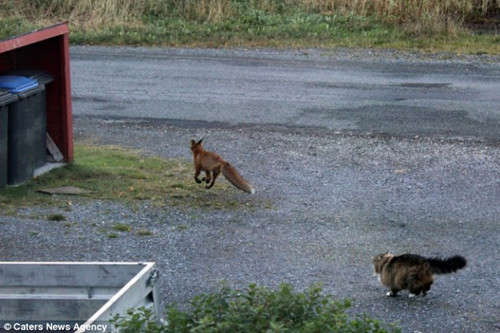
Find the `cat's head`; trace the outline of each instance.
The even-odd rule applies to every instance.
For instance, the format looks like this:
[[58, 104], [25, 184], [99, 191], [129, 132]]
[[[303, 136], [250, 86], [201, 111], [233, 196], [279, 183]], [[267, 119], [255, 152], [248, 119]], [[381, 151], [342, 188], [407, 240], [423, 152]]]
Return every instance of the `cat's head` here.
[[382, 270], [382, 268], [387, 261], [393, 257], [393, 253], [392, 255], [390, 252], [386, 252], [377, 255], [373, 257], [372, 261], [374, 266], [374, 270], [376, 274], [380, 274]]

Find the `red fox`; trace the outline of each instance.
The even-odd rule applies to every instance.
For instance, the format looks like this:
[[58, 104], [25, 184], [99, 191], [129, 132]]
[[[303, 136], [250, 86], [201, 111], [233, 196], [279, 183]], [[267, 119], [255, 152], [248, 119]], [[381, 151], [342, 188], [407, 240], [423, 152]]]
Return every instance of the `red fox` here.
[[[209, 189], [213, 186], [216, 179], [221, 171], [225, 178], [236, 187], [241, 190], [251, 194], [255, 193], [254, 188], [248, 184], [233, 166], [228, 162], [222, 159], [218, 154], [204, 150], [202, 146], [203, 138], [196, 142], [195, 140], [191, 140], [191, 150], [193, 154], [195, 173], [194, 178], [197, 183], [207, 182], [206, 189]], [[201, 171], [204, 171], [206, 176], [200, 180], [198, 177]]]

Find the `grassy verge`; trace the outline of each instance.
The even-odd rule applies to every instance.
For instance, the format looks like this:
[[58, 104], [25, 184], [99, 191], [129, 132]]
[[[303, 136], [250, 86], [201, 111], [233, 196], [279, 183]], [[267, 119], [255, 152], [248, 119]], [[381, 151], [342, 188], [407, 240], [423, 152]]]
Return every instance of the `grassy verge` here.
[[149, 0], [145, 1], [113, 0], [97, 2], [91, 0], [35, 1], [20, 0], [0, 10], [0, 38], [24, 32], [62, 20], [69, 20], [72, 33], [70, 37], [73, 44], [142, 45], [197, 47], [321, 47], [328, 48], [337, 46], [370, 48], [374, 47], [432, 51], [450, 51], [460, 53], [477, 53], [500, 54], [500, 36], [495, 28], [484, 34], [474, 33], [464, 28], [467, 22], [478, 22], [496, 27], [500, 6], [490, 1], [456, 1], [436, 2], [424, 0], [411, 0], [402, 6], [402, 1], [286, 0], [233, 0], [167, 1]]
[[181, 19], [171, 20], [147, 21], [142, 25], [132, 26], [116, 26], [103, 30], [73, 31], [72, 42], [76, 44], [144, 45], [182, 46], [189, 47], [257, 47], [298, 48], [319, 47], [323, 48], [344, 47], [379, 48], [391, 48], [409, 50], [419, 50], [427, 52], [448, 51], [459, 53], [477, 53], [500, 54], [500, 35], [477, 35], [463, 31], [452, 35], [445, 33], [426, 34], [411, 36], [396, 26], [381, 23], [374, 19], [355, 16], [348, 17], [298, 13], [292, 16], [260, 13], [243, 22], [226, 22], [210, 24], [206, 23], [190, 22]]
[[222, 179], [216, 183], [212, 189], [206, 190], [200, 185], [195, 183], [193, 179], [192, 163], [188, 161], [143, 156], [137, 152], [111, 146], [99, 147], [95, 146], [77, 145], [75, 149], [75, 162], [65, 167], [53, 171], [18, 187], [8, 187], [0, 190], [0, 211], [4, 214], [15, 214], [18, 208], [25, 206], [38, 205], [58, 205], [62, 207], [67, 207], [67, 201], [77, 199], [70, 199], [66, 196], [55, 195], [51, 196], [36, 191], [46, 187], [75, 186], [91, 191], [92, 193], [78, 196], [78, 198], [83, 198], [107, 200], [118, 200], [127, 204], [133, 204], [147, 200], [157, 207], [162, 207], [170, 205], [176, 206], [215, 209], [227, 209], [254, 208], [265, 204], [253, 198], [242, 198], [236, 195], [238, 190], [234, 188]]

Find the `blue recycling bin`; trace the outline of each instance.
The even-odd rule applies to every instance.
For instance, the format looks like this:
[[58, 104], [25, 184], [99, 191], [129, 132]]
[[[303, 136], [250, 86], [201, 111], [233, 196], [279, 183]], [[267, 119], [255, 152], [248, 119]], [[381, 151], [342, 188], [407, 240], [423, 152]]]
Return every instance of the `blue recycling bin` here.
[[9, 105], [8, 118], [8, 151], [7, 155], [8, 165], [8, 170], [7, 183], [10, 185], [17, 185], [22, 183], [27, 180], [32, 178], [35, 169], [45, 164], [46, 158], [46, 109], [45, 86], [39, 84], [37, 80], [23, 76], [15, 75], [5, 75], [0, 77], [0, 88], [6, 89], [17, 97], [17, 101]]
[[44, 71], [32, 69], [16, 69], [18, 70], [13, 70], [8, 72], [7, 75], [21, 76], [26, 77], [30, 79], [36, 80], [40, 85], [46, 85], [50, 83], [54, 80], [52, 76], [46, 72]]
[[0, 88], [0, 188], [4, 187], [7, 183], [8, 173], [8, 116], [9, 104], [16, 101], [17, 97], [6, 90]]

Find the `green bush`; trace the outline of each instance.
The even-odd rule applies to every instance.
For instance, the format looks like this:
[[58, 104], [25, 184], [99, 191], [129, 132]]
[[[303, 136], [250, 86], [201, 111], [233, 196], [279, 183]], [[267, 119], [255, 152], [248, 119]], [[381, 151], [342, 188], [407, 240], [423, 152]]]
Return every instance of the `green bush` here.
[[218, 292], [198, 295], [191, 302], [191, 309], [186, 312], [180, 310], [173, 306], [168, 307], [164, 324], [160, 324], [155, 321], [150, 310], [143, 308], [136, 310], [129, 310], [127, 316], [116, 316], [111, 322], [124, 333], [140, 332], [155, 333], [164, 332], [196, 332], [219, 333], [246, 332], [250, 333], [259, 332], [292, 332], [315, 333], [340, 332], [372, 332], [376, 333], [401, 331], [392, 325], [387, 325], [366, 316], [350, 317], [344, 311], [350, 307], [349, 300], [337, 301], [329, 295], [325, 296], [321, 294], [322, 289], [318, 286], [311, 287], [302, 293], [294, 291], [293, 287], [288, 284], [283, 284], [275, 291], [252, 284], [243, 291], [223, 287]]

